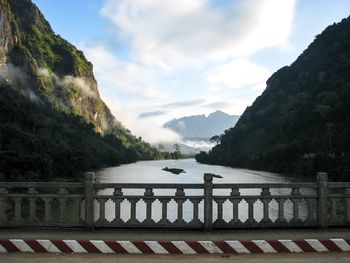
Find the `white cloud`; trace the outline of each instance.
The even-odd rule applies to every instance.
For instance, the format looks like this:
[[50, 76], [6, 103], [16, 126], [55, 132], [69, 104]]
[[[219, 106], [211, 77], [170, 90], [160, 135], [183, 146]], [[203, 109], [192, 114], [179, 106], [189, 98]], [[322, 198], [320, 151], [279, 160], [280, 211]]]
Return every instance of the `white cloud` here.
[[106, 98], [105, 101], [109, 106], [112, 112], [117, 119], [136, 136], [140, 136], [146, 141], [152, 144], [155, 144], [160, 142], [169, 143], [177, 142], [181, 140], [181, 136], [169, 129], [160, 127], [147, 123], [143, 121], [139, 117], [139, 112], [135, 111], [134, 109], [128, 108], [124, 106], [117, 101], [110, 98]]
[[202, 66], [207, 63], [218, 60], [223, 60], [234, 57], [249, 56], [258, 50], [269, 47], [282, 47], [288, 45], [288, 38], [291, 32], [296, 0], [241, 0], [233, 1], [230, 5], [213, 7], [213, 1], [205, 0], [179, 0], [175, 1], [153, 0], [106, 0], [105, 4], [101, 11], [102, 15], [109, 19], [116, 27], [120, 37], [130, 44], [134, 56], [146, 65], [156, 65], [165, 69], [184, 67]]
[[155, 72], [150, 68], [144, 67], [136, 63], [121, 60], [116, 57], [113, 52], [103, 45], [89, 45], [85, 43], [80, 43], [80, 47], [88, 58], [94, 65], [94, 72], [99, 83], [103, 88], [113, 90], [125, 96], [144, 99], [164, 99], [169, 95], [157, 87], [157, 81], [155, 77]]
[[[171, 141], [178, 140], [177, 135], [156, 127], [173, 118], [191, 115], [204, 114], [220, 109], [232, 114], [240, 114], [264, 88], [264, 84], [271, 72], [263, 66], [253, 61], [252, 55], [263, 48], [276, 48], [285, 49], [289, 45], [288, 40], [291, 33], [296, 0], [235, 0], [230, 3], [210, 0], [178, 0], [174, 1], [154, 0], [106, 0], [100, 12], [110, 23], [108, 32], [113, 34], [114, 39], [104, 44], [81, 43], [80, 47], [94, 66], [94, 71], [103, 98], [119, 120], [135, 134], [150, 142], [156, 142], [167, 138]], [[115, 50], [110, 45], [118, 40], [118, 46], [122, 46], [123, 56], [115, 55]]]
[[217, 91], [223, 87], [228, 88], [238, 89], [246, 86], [255, 85], [261, 83], [265, 83], [267, 79], [272, 73], [272, 72], [264, 67], [258, 65], [247, 58], [239, 58], [231, 60], [227, 63], [217, 65], [211, 68], [204, 73], [205, 78], [207, 79], [211, 86], [213, 91]]

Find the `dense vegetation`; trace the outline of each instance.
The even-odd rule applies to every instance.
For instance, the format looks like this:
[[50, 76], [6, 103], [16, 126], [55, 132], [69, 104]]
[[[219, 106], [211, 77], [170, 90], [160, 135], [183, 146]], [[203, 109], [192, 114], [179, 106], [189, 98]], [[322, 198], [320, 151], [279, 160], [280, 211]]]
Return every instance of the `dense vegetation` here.
[[0, 167], [1, 179], [10, 180], [49, 180], [55, 178], [75, 178], [88, 170], [146, 159], [161, 159], [165, 156], [156, 149], [133, 135], [116, 120], [100, 97], [92, 69], [92, 64], [85, 58], [84, 54], [54, 32], [37, 7], [29, 0], [0, 0], [1, 23], [0, 48]]
[[199, 162], [280, 172], [293, 173], [304, 176], [309, 175], [313, 176], [316, 171], [325, 171], [329, 173], [333, 180], [350, 180], [350, 17], [325, 29], [292, 65], [281, 69], [271, 76], [267, 83], [267, 87], [261, 96], [256, 99], [252, 106], [248, 107], [234, 128], [228, 130], [218, 138], [220, 143], [207, 154], [203, 152], [195, 156]]
[[44, 105], [32, 102], [12, 88], [2, 85], [0, 89], [0, 170], [6, 180], [50, 180], [57, 177], [68, 178], [78, 175], [85, 171], [105, 166], [111, 166], [143, 159], [153, 159], [158, 152], [149, 146], [145, 147], [145, 143], [136, 139], [134, 147], [127, 149], [119, 139], [112, 134], [101, 135], [94, 130], [94, 126], [80, 117], [57, 111], [48, 104]]

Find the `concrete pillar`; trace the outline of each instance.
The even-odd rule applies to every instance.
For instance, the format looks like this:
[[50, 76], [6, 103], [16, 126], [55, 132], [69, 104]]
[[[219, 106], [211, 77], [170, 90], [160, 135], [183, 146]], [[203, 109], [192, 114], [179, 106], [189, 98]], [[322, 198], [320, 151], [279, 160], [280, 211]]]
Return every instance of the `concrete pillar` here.
[[84, 184], [85, 190], [84, 192], [85, 196], [85, 219], [86, 227], [93, 229], [94, 221], [94, 189], [95, 173], [91, 172], [87, 172], [86, 174], [85, 172], [85, 180]]
[[212, 221], [213, 219], [213, 178], [212, 174], [206, 173], [204, 175], [204, 230], [209, 231], [211, 231], [213, 227]]
[[318, 172], [320, 173], [317, 173], [318, 195], [318, 221], [319, 227], [323, 229], [327, 229], [328, 225], [328, 184], [327, 179], [328, 181], [328, 177], [327, 173], [322, 172]]

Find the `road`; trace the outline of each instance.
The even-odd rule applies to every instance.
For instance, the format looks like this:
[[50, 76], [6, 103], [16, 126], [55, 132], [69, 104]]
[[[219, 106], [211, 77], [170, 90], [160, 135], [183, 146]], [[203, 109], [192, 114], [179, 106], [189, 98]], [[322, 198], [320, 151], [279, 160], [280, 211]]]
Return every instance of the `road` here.
[[182, 255], [122, 255], [82, 254], [66, 255], [44, 254], [28, 254], [24, 253], [0, 254], [0, 263], [50, 263], [76, 263], [80, 262], [89, 263], [141, 263], [174, 263], [172, 262], [181, 263], [243, 263], [257, 263], [261, 262], [268, 263], [327, 263], [331, 262], [336, 263], [350, 263], [350, 253], [346, 253], [314, 253], [292, 254], [273, 254], [261, 255], [257, 254], [253, 255], [195, 255], [188, 256]]

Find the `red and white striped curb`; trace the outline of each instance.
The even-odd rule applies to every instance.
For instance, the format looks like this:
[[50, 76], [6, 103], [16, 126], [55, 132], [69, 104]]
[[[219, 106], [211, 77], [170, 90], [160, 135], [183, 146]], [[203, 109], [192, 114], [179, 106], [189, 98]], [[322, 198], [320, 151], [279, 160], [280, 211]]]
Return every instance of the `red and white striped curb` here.
[[336, 238], [324, 240], [313, 239], [293, 240], [257, 240], [239, 241], [235, 240], [215, 241], [120, 241], [110, 240], [106, 241], [98, 240], [46, 240], [40, 239], [34, 240], [12, 239], [0, 240], [0, 253], [18, 252], [41, 253], [107, 253], [130, 254], [220, 254], [224, 253], [233, 254], [274, 253], [291, 253], [314, 252], [330, 252], [334, 251], [341, 252], [350, 252], [350, 240]]

